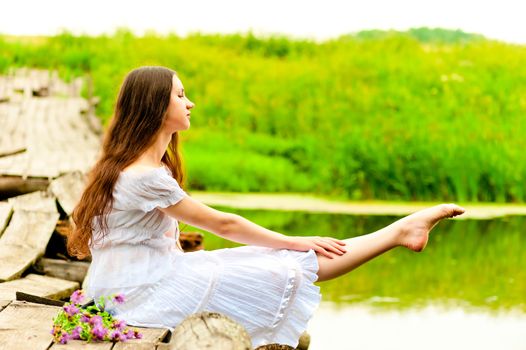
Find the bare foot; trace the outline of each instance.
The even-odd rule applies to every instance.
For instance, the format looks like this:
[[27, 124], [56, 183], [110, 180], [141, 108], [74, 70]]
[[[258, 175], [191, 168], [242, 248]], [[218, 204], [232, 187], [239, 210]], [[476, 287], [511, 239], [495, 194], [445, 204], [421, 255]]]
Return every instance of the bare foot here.
[[393, 224], [394, 225], [399, 225], [399, 237], [398, 241], [400, 245], [404, 246], [414, 251], [419, 252], [423, 250], [427, 244], [429, 232], [442, 219], [455, 217], [464, 213], [465, 209], [454, 204], [443, 204], [424, 209], [403, 218]]

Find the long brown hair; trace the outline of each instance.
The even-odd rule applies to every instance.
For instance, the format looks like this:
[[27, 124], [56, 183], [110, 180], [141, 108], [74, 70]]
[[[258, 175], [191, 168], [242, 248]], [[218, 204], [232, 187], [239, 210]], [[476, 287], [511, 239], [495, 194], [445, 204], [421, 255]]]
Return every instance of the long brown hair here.
[[[102, 230], [102, 239], [107, 231], [107, 216], [113, 205], [113, 189], [121, 171], [133, 162], [153, 144], [162, 127], [170, 100], [174, 71], [164, 67], [148, 66], [135, 69], [128, 73], [119, 91], [113, 118], [104, 138], [102, 151], [98, 160], [88, 175], [87, 184], [79, 202], [75, 208], [72, 215], [74, 226], [68, 235], [67, 246], [68, 253], [81, 259], [90, 256], [89, 244], [94, 245], [95, 240], [92, 236], [92, 224], [95, 217]], [[182, 161], [178, 148], [179, 136], [177, 132], [173, 134], [167, 150], [162, 157], [162, 163], [170, 169], [174, 177], [182, 187], [184, 179]]]

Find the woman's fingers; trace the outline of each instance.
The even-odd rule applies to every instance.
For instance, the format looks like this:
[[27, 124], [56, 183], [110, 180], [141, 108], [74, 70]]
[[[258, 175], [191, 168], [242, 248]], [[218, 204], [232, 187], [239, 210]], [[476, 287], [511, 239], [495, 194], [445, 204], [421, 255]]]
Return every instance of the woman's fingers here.
[[331, 239], [331, 242], [333, 246], [341, 252], [343, 253], [347, 252], [347, 249], [345, 248], [346, 244], [345, 241], [344, 243], [343, 241], [343, 246], [340, 242], [342, 242], [342, 241], [337, 240], [333, 239]]
[[329, 239], [337, 243], [337, 244], [345, 246], [346, 244], [347, 243], [343, 241], [335, 238], [329, 237], [327, 238]]
[[318, 244], [315, 250], [318, 254], [319, 253], [324, 256], [330, 259], [333, 259], [333, 256], [329, 252], [319, 245]]
[[[338, 255], [342, 255], [343, 253], [335, 247], [336, 246], [331, 245], [330, 241], [328, 241], [324, 239], [318, 239], [316, 243], [320, 248], [321, 246], [326, 253], [327, 251], [327, 254], [333, 253]], [[332, 258], [332, 255], [329, 256]]]
[[328, 240], [324, 240], [318, 244], [322, 245], [326, 250], [327, 250], [334, 253], [338, 255], [342, 255], [345, 253], [338, 248], [340, 247], [336, 245], [332, 242]]
[[339, 244], [338, 240], [336, 240], [332, 238], [327, 237], [323, 237], [322, 240], [327, 244], [329, 244], [330, 248], [330, 250], [340, 255], [344, 254], [346, 251], [346, 249]]

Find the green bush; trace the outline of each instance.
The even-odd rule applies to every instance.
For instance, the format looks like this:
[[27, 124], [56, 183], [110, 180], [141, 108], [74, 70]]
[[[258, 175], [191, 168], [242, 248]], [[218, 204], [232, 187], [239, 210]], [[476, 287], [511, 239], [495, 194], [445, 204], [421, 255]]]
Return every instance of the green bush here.
[[184, 38], [174, 35], [160, 36], [153, 33], [138, 38], [124, 27], [112, 34], [94, 37], [72, 35], [66, 32], [53, 37], [30, 40], [26, 38], [0, 37], [0, 70], [18, 66], [30, 66], [58, 69], [64, 79], [87, 73], [94, 81], [94, 93], [102, 98], [97, 113], [105, 123], [111, 118], [116, 96], [125, 74], [139, 65], [165, 65], [178, 71], [189, 97], [196, 103], [191, 131], [185, 134], [185, 152], [190, 188], [235, 191], [306, 191], [358, 199], [415, 200], [441, 200], [522, 202], [526, 200], [526, 140], [526, 88], [525, 47], [487, 40], [479, 36], [456, 31], [420, 28], [403, 33], [375, 31], [364, 32], [318, 43], [281, 37], [259, 38], [252, 34], [216, 35], [194, 34]]

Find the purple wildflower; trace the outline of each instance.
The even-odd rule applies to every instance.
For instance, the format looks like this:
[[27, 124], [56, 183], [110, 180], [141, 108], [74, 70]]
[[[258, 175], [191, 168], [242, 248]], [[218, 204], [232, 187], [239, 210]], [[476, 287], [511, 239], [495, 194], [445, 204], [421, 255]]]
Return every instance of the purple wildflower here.
[[67, 315], [71, 317], [73, 316], [79, 312], [79, 309], [74, 305], [66, 305], [68, 306], [64, 306], [63, 309], [66, 313]]
[[124, 332], [125, 335], [127, 339], [133, 339], [134, 337], [134, 332], [130, 330], [128, 330]]
[[86, 314], [83, 314], [80, 319], [80, 322], [87, 323], [89, 323], [91, 318], [90, 315]]
[[136, 330], [134, 332], [134, 337], [137, 339], [142, 339], [143, 335]]
[[112, 333], [111, 338], [112, 340], [121, 341], [123, 342], [127, 340], [127, 337], [118, 330], [117, 330]]
[[63, 332], [65, 333], [62, 333], [62, 338], [61, 336], [60, 343], [63, 344], [67, 344], [68, 340], [70, 340], [71, 339], [69, 334], [67, 332]]
[[80, 334], [82, 330], [82, 327], [80, 326], [78, 326], [74, 328], [71, 334], [72, 339], [81, 339]]
[[102, 326], [102, 324], [98, 324], [94, 326], [92, 330], [92, 333], [97, 339], [102, 340], [103, 340], [108, 331], [107, 329]]
[[119, 293], [114, 296], [113, 301], [117, 303], [117, 304], [121, 304], [125, 302], [125, 297], [123, 293]]
[[89, 324], [94, 325], [92, 326], [102, 325], [102, 317], [98, 315], [95, 315], [89, 320]]
[[74, 304], [80, 304], [84, 298], [84, 292], [80, 289], [72, 293], [72, 294], [70, 298], [70, 302]]
[[113, 324], [113, 327], [118, 330], [123, 331], [126, 326], [127, 326], [126, 322], [123, 320], [115, 320]]

